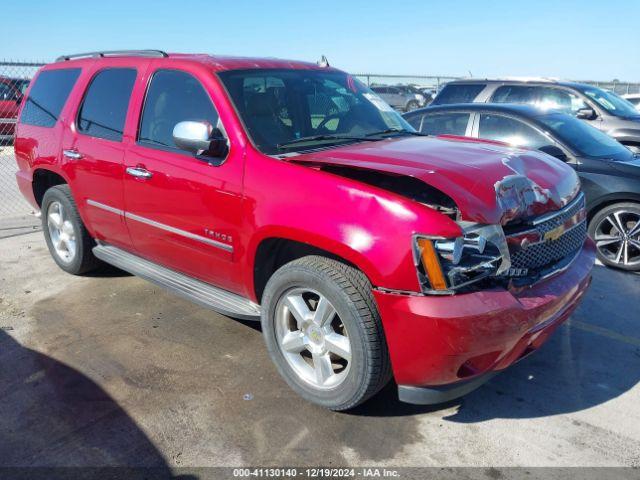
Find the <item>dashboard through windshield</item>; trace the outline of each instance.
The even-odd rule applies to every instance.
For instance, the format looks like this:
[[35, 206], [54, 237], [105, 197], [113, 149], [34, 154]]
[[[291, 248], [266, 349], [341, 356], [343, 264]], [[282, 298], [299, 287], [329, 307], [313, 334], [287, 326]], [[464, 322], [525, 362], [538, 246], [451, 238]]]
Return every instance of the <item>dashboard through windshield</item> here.
[[331, 70], [273, 69], [254, 69], [250, 70], [230, 70], [218, 74], [227, 91], [255, 146], [264, 153], [272, 155], [336, 144], [341, 144], [363, 140], [371, 140], [374, 135], [382, 133], [415, 134], [415, 130], [394, 110], [377, 95], [355, 78], [343, 72]]

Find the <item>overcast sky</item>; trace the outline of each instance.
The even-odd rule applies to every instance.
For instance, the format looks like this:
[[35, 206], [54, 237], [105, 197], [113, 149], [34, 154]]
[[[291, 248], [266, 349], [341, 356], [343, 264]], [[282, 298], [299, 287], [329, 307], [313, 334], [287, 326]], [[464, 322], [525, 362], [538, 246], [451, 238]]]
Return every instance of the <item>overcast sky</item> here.
[[296, 1], [136, 0], [71, 1], [41, 0], [16, 0], [3, 3], [0, 12], [2, 16], [0, 59], [41, 60], [49, 61], [61, 54], [104, 49], [157, 48], [173, 52], [196, 52], [276, 57], [315, 61], [324, 53], [332, 65], [354, 73], [380, 73], [465, 76], [546, 76], [585, 80], [613, 80], [640, 81], [640, 0], [571, 0], [487, 1], [477, 0], [365, 1]]

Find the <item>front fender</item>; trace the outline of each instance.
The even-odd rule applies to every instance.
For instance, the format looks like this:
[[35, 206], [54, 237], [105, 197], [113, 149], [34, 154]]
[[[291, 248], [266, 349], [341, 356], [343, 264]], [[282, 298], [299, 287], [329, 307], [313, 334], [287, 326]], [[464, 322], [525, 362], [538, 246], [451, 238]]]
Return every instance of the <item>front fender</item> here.
[[460, 236], [460, 227], [450, 218], [426, 206], [385, 190], [309, 167], [261, 156], [248, 159], [245, 181], [245, 217], [250, 223], [243, 231], [253, 233], [242, 242], [245, 246], [244, 277], [252, 286], [256, 252], [261, 242], [269, 238], [282, 238], [304, 243], [329, 252], [346, 260], [361, 269], [375, 286], [408, 291], [420, 291], [412, 254], [412, 236], [417, 233], [450, 237]]

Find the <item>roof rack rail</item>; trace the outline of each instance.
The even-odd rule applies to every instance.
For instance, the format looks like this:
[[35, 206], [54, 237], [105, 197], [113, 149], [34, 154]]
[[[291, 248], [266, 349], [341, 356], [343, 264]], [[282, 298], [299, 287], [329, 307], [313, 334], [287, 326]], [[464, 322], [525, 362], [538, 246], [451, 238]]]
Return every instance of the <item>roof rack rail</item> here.
[[57, 58], [55, 62], [65, 61], [80, 58], [96, 58], [116, 56], [127, 56], [150, 57], [168, 57], [168, 53], [160, 50], [116, 50], [112, 51], [102, 51], [90, 52], [68, 55], [64, 55]]

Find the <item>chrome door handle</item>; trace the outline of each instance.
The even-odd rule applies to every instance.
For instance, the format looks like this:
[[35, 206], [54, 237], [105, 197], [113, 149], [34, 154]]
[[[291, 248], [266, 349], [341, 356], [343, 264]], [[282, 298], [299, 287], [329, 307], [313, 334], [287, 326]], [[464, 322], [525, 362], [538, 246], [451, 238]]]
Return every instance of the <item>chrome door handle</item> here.
[[142, 167], [127, 167], [126, 169], [126, 173], [134, 177], [138, 178], [147, 179], [152, 177], [153, 175], [151, 172]]
[[67, 149], [63, 150], [63, 155], [67, 158], [76, 160], [80, 159], [84, 156], [76, 150], [70, 149]]

